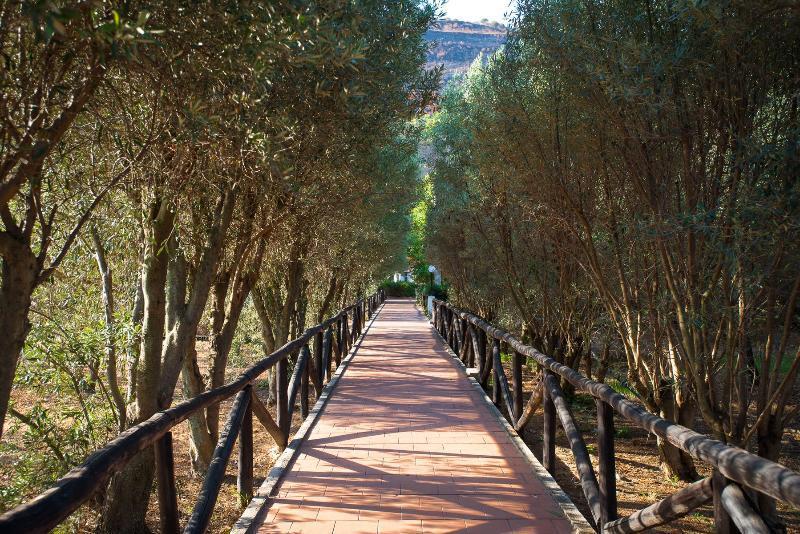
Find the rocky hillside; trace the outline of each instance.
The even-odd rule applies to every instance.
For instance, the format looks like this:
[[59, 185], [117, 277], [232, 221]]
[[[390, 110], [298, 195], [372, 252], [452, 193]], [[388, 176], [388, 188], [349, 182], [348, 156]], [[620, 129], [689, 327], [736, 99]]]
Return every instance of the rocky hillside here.
[[446, 83], [456, 75], [465, 72], [477, 56], [482, 53], [489, 55], [502, 45], [505, 41], [506, 29], [501, 23], [478, 23], [450, 20], [442, 20], [434, 29], [427, 31], [426, 38], [432, 44], [428, 57], [428, 66], [432, 67], [444, 64], [443, 83]]

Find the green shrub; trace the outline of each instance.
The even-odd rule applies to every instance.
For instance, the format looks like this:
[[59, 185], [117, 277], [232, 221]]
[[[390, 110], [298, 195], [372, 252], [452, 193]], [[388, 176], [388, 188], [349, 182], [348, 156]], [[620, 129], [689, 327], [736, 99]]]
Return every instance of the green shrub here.
[[630, 399], [638, 399], [639, 395], [631, 388], [628, 386], [627, 381], [621, 381], [615, 378], [611, 378], [606, 381], [607, 385], [611, 387], [614, 391]]
[[439, 300], [447, 300], [448, 290], [447, 286], [443, 284], [427, 284], [420, 286], [420, 293], [427, 296], [432, 296]]
[[379, 287], [385, 291], [387, 297], [415, 297], [416, 293], [416, 285], [410, 282], [400, 281], [396, 282], [390, 281], [385, 281]]

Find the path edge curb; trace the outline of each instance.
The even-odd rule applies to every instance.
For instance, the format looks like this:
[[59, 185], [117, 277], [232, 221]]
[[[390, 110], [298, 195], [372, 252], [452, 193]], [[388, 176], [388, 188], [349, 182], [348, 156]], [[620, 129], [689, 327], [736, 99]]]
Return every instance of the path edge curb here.
[[533, 474], [539, 478], [571, 524], [574, 532], [582, 534], [596, 533], [595, 531], [569, 497], [557, 483], [550, 473], [546, 470], [523, 440], [497, 408], [483, 389], [478, 381], [467, 373], [467, 368], [449, 346], [424, 313], [417, 306], [417, 311], [422, 314], [436, 338], [440, 342], [459, 368], [483, 402], [505, 430], [511, 440], [527, 462]]
[[253, 532], [252, 528], [260, 523], [267, 504], [273, 492], [280, 483], [298, 454], [301, 446], [313, 429], [323, 412], [338, 383], [361, 346], [367, 334], [383, 309], [385, 305], [384, 301], [373, 314], [360, 336], [322, 391], [320, 396], [306, 418], [285, 449], [278, 458], [262, 484], [256, 492], [248, 505], [231, 530], [230, 534], [248, 534]]

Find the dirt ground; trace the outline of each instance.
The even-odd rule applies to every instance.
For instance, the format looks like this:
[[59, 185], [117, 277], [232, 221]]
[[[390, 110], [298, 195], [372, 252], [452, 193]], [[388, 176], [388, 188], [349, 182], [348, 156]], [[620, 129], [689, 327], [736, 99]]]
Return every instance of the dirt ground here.
[[[173, 428], [173, 441], [177, 498], [180, 515], [179, 522], [182, 527], [186, 524], [199, 494], [203, 479], [192, 473], [189, 452], [189, 439], [188, 424], [182, 423]], [[209, 533], [228, 533], [244, 509], [236, 489], [236, 477], [238, 466], [238, 440], [226, 469], [226, 476], [212, 517]], [[272, 438], [254, 416], [254, 490], [259, 487], [274, 464], [280, 453]], [[98, 518], [98, 506], [96, 502], [86, 504], [74, 513], [70, 518], [57, 528], [55, 532], [72, 533], [90, 533], [94, 531]], [[154, 487], [153, 495], [149, 503], [148, 526], [153, 532], [160, 532], [158, 503]], [[3, 458], [3, 468], [0, 472], [0, 488], [13, 474], [14, 458]], [[24, 404], [27, 398], [32, 406], [36, 399], [33, 391], [15, 391], [15, 400], [18, 405]], [[291, 434], [295, 433], [302, 423], [299, 406], [293, 414]], [[223, 427], [233, 401], [232, 398], [221, 405], [221, 423]], [[313, 387], [310, 387], [309, 405], [313, 406], [316, 401]], [[21, 436], [10, 433], [3, 437], [10, 440], [21, 440]], [[266, 403], [267, 395], [266, 390], [258, 390], [259, 397]], [[229, 371], [235, 375], [239, 373], [237, 369]]]

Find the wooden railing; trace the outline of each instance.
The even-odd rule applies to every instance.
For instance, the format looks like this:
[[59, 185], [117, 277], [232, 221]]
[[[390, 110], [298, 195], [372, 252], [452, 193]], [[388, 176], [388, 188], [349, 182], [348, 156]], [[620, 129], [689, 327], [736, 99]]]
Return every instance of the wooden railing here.
[[[156, 480], [162, 533], [176, 533], [180, 531], [175, 479], [171, 429], [188, 418], [192, 414], [235, 396], [226, 424], [220, 435], [193, 511], [184, 530], [185, 534], [206, 532], [236, 439], [240, 440], [237, 482], [238, 492], [245, 503], [253, 497], [253, 413], [282, 449], [286, 447], [298, 391], [303, 418], [308, 414], [309, 382], [313, 383], [318, 397], [326, 381], [330, 380], [332, 361], [338, 366], [353, 344], [361, 335], [367, 320], [386, 298], [380, 289], [376, 294], [361, 300], [325, 321], [306, 330], [303, 335], [291, 341], [252, 366], [231, 382], [160, 412], [120, 434], [106, 446], [92, 454], [83, 464], [73, 469], [42, 494], [0, 516], [0, 532], [40, 533], [50, 531], [99, 491], [103, 490], [111, 476], [120, 470], [140, 451], [153, 446], [156, 460]], [[252, 383], [274, 365], [277, 376], [276, 421], [254, 392]], [[289, 358], [296, 354], [297, 358], [291, 379], [288, 374]], [[308, 343], [314, 343], [313, 357]]]
[[[759, 492], [800, 509], [800, 474], [776, 463], [706, 436], [650, 413], [638, 404], [627, 399], [607, 385], [593, 381], [522, 342], [511, 334], [493, 326], [478, 316], [458, 309], [446, 302], [435, 300], [433, 322], [437, 331], [467, 367], [476, 369], [477, 380], [486, 388], [492, 375], [492, 400], [499, 407], [504, 406], [510, 422], [518, 431], [530, 422], [535, 394], [523, 410], [522, 367], [526, 360], [531, 360], [543, 369], [543, 440], [542, 463], [551, 474], [555, 473], [555, 417], [560, 421], [570, 445], [583, 491], [591, 512], [590, 522], [596, 531], [606, 533], [639, 532], [668, 523], [685, 515], [709, 501], [713, 502], [715, 532], [769, 533], [776, 529], [757, 512], [753, 492]], [[618, 518], [617, 509], [614, 440], [614, 414], [619, 414], [629, 422], [663, 439], [713, 468], [713, 475], [688, 485], [674, 494], [624, 518]], [[576, 424], [560, 384], [562, 378], [577, 390], [591, 395], [596, 400], [598, 471], [594, 470], [585, 441]], [[513, 353], [510, 386], [501, 361], [502, 343]]]

